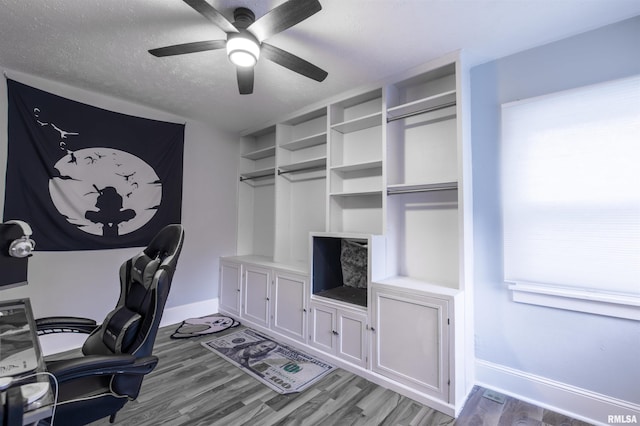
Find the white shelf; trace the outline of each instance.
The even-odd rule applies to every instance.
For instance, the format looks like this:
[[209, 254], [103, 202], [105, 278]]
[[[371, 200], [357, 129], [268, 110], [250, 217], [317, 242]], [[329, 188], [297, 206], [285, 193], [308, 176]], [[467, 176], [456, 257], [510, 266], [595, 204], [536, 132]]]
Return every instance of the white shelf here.
[[225, 256], [220, 259], [235, 262], [254, 264], [268, 268], [275, 269], [281, 269], [285, 268], [289, 272], [299, 273], [304, 274], [308, 274], [308, 267], [307, 263], [295, 262], [276, 262], [273, 257], [269, 256], [253, 255], [238, 255], [236, 256]]
[[248, 172], [241, 173], [241, 175], [240, 176], [241, 180], [248, 179], [253, 179], [265, 177], [270, 177], [274, 175], [275, 173], [275, 167], [268, 167], [270, 168], [266, 168]]
[[458, 187], [458, 183], [454, 181], [455, 182], [447, 182], [425, 183], [401, 184], [395, 184], [387, 186], [387, 191], [388, 195], [405, 193], [424, 192], [431, 191], [452, 190], [456, 190]]
[[310, 147], [324, 144], [327, 140], [327, 135], [326, 131], [321, 133], [317, 134], [294, 140], [280, 145], [280, 147], [287, 150], [292, 151], [298, 150]]
[[338, 123], [332, 125], [331, 128], [341, 133], [349, 133], [374, 127], [382, 124], [382, 112], [377, 112], [375, 113]]
[[452, 90], [431, 96], [393, 107], [387, 109], [387, 120], [389, 121], [403, 117], [437, 110], [455, 105], [456, 99], [456, 90]]
[[351, 191], [339, 192], [331, 193], [330, 196], [335, 197], [345, 197], [360, 196], [364, 196], [381, 195], [383, 191], [377, 190], [371, 190], [367, 191]]
[[326, 157], [317, 158], [308, 160], [284, 165], [280, 165], [278, 168], [280, 172], [288, 172], [288, 173], [305, 171], [311, 169], [317, 169], [326, 166]]
[[418, 291], [430, 294], [437, 297], [439, 295], [447, 297], [452, 297], [461, 293], [461, 290], [451, 288], [447, 287], [441, 283], [427, 281], [400, 275], [390, 277], [380, 280], [376, 280], [372, 285], [382, 285], [402, 290]]
[[331, 169], [332, 171], [341, 172], [351, 172], [361, 170], [380, 168], [382, 167], [382, 160], [377, 160], [379, 161], [374, 161], [358, 163], [335, 166], [332, 166]]
[[242, 153], [242, 158], [244, 158], [252, 160], [256, 160], [270, 157], [275, 155], [275, 146], [271, 146], [273, 147], [269, 147], [260, 149], [243, 154]]

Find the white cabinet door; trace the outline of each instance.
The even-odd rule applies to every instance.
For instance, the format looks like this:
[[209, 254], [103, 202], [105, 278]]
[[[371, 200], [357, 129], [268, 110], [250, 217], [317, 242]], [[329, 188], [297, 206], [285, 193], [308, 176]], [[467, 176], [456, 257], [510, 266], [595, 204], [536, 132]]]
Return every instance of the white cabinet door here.
[[246, 318], [247, 320], [268, 328], [269, 320], [270, 291], [271, 277], [271, 270], [253, 265], [245, 264], [243, 274], [243, 296], [242, 317]]
[[322, 303], [312, 302], [310, 306], [310, 337], [309, 344], [328, 353], [335, 355], [355, 365], [366, 366], [368, 350], [367, 351], [366, 326], [367, 318], [366, 313], [326, 305]]
[[383, 375], [428, 394], [435, 396], [445, 401], [449, 401], [449, 331], [448, 327], [449, 315], [449, 302], [446, 298], [431, 297], [422, 293], [413, 293], [383, 289], [373, 286], [374, 316], [374, 341], [373, 370]]
[[309, 344], [328, 353], [335, 354], [335, 335], [337, 334], [336, 325], [336, 309], [320, 304], [312, 303], [310, 305], [310, 335]]
[[220, 286], [220, 300], [219, 300], [221, 311], [233, 315], [240, 315], [241, 289], [241, 264], [222, 260], [220, 262], [219, 284]]
[[276, 271], [274, 273], [274, 284], [272, 290], [272, 304], [271, 327], [272, 329], [302, 342], [305, 342], [306, 326], [306, 311], [305, 306], [307, 282], [306, 276]]
[[367, 320], [366, 314], [347, 311], [337, 309], [337, 316], [337, 353], [338, 356], [354, 364], [361, 366], [366, 367], [368, 350], [367, 345], [366, 324]]

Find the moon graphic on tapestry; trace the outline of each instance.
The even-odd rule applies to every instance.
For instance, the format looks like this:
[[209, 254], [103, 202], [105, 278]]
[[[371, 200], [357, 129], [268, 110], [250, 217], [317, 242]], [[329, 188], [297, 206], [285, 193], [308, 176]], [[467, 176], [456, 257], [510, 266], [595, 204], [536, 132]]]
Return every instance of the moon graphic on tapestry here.
[[162, 197], [162, 186], [159, 178], [152, 167], [138, 157], [124, 151], [102, 147], [93, 147], [68, 152], [54, 166], [60, 175], [49, 179], [49, 192], [56, 209], [72, 224], [87, 233], [102, 236], [116, 236], [131, 233], [148, 223], [156, 213]]

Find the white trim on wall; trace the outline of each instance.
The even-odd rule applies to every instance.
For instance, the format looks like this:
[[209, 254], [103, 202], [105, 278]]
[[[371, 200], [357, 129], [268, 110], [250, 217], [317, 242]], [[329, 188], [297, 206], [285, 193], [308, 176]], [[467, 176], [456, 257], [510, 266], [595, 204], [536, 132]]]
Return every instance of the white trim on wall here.
[[517, 282], [508, 286], [512, 293], [514, 301], [524, 303], [603, 315], [640, 321], [640, 298], [633, 296], [621, 295], [554, 286]]
[[480, 386], [491, 389], [550, 410], [581, 420], [598, 425], [609, 425], [609, 416], [624, 416], [624, 418], [640, 417], [640, 405], [601, 394], [498, 364], [487, 361], [476, 359], [476, 383]]
[[186, 319], [191, 318], [195, 318], [217, 313], [219, 305], [218, 302], [218, 298], [215, 298], [170, 308], [165, 308], [161, 322], [160, 327], [176, 324], [180, 323]]

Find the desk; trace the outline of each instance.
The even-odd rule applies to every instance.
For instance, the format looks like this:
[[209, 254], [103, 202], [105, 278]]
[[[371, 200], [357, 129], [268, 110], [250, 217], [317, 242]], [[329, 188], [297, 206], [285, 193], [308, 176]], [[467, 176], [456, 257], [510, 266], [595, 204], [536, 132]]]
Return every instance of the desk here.
[[[8, 301], [0, 301], [0, 377], [11, 376], [14, 380], [11, 387], [38, 381], [49, 383], [49, 377], [44, 374], [40, 374], [34, 377], [34, 374], [46, 372], [45, 365], [38, 340], [36, 327], [29, 299], [20, 299]], [[54, 396], [50, 385], [49, 389], [43, 397], [24, 407], [23, 425], [35, 424], [40, 420], [50, 417], [52, 413], [54, 404]], [[2, 403], [4, 404], [5, 392], [2, 392]]]

